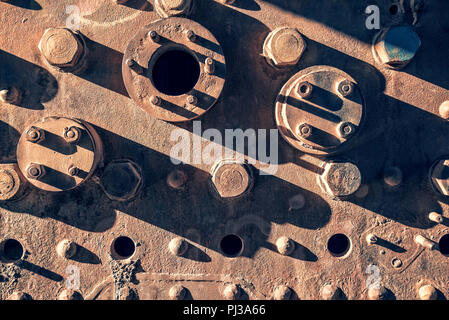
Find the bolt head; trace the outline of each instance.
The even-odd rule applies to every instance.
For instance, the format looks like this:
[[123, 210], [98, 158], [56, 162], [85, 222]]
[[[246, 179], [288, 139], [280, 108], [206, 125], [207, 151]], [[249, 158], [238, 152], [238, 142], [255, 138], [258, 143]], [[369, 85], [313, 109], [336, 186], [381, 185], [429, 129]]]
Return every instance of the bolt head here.
[[373, 244], [377, 243], [378, 239], [376, 235], [372, 234], [368, 234], [366, 237], [366, 240], [368, 244]]
[[223, 295], [226, 300], [237, 300], [240, 296], [241, 293], [240, 290], [239, 286], [238, 286], [234, 284], [230, 284], [226, 286], [223, 291]]
[[157, 14], [162, 18], [166, 18], [174, 16], [188, 16], [192, 9], [192, 0], [155, 0], [154, 4], [154, 8]]
[[361, 184], [362, 177], [360, 172], [357, 166], [349, 162], [325, 162], [323, 173], [318, 177], [318, 183], [322, 189], [324, 191], [331, 196], [336, 197], [342, 197], [351, 195], [355, 193], [359, 188]]
[[68, 168], [68, 171], [69, 175], [74, 176], [76, 176], [78, 174], [79, 170], [76, 166], [72, 165]]
[[63, 129], [63, 136], [66, 142], [69, 143], [74, 143], [78, 141], [81, 137], [81, 129], [77, 127], [73, 126], [68, 128], [67, 127]]
[[282, 27], [274, 30], [269, 34], [265, 40], [263, 49], [264, 55], [270, 63], [277, 67], [287, 67], [296, 65], [306, 49], [306, 43], [301, 34], [294, 28]]
[[344, 80], [338, 83], [338, 85], [337, 90], [340, 95], [344, 97], [351, 95], [354, 89], [354, 85], [351, 81], [347, 80]]
[[251, 168], [246, 164], [231, 160], [220, 160], [212, 167], [211, 174], [211, 181], [215, 191], [216, 191], [221, 198], [235, 198], [243, 195], [250, 191], [254, 182]]
[[65, 68], [73, 68], [79, 62], [84, 50], [83, 45], [76, 35], [71, 30], [64, 28], [49, 28], [44, 33], [38, 45], [40, 51], [49, 64], [56, 67]]
[[159, 96], [151, 96], [150, 98], [150, 102], [154, 105], [158, 106], [161, 105], [162, 100], [161, 99]]
[[143, 179], [140, 167], [130, 160], [115, 160], [108, 164], [100, 178], [100, 184], [106, 194], [111, 200], [120, 201], [129, 201], [136, 197], [138, 193], [141, 189], [143, 184]]
[[290, 300], [292, 296], [292, 289], [284, 285], [281, 285], [276, 287], [273, 293], [273, 299], [276, 300]]
[[280, 254], [288, 256], [288, 255], [292, 254], [295, 249], [295, 245], [293, 241], [287, 237], [286, 236], [282, 236], [276, 240], [276, 247], [278, 251]]
[[420, 299], [423, 300], [436, 300], [438, 297], [438, 293], [435, 287], [431, 285], [424, 285], [419, 288], [418, 294]]
[[195, 96], [191, 95], [190, 95], [188, 96], [187, 97], [187, 103], [191, 105], [196, 105], [198, 102], [197, 98]]
[[400, 69], [406, 66], [416, 55], [421, 45], [421, 41], [419, 37], [411, 26], [394, 26], [382, 30], [376, 37], [374, 45], [375, 58], [384, 66], [391, 69]]
[[182, 238], [178, 237], [173, 239], [169, 242], [169, 249], [172, 254], [177, 256], [181, 256], [185, 254], [188, 248], [188, 244], [186, 240]]
[[313, 131], [312, 130], [311, 126], [306, 123], [302, 123], [298, 126], [297, 131], [297, 133], [299, 137], [306, 139], [310, 137], [311, 136]]
[[38, 143], [44, 140], [45, 138], [45, 132], [42, 130], [33, 126], [26, 131], [26, 140], [34, 143]]
[[183, 188], [187, 180], [187, 176], [186, 175], [183, 171], [179, 170], [172, 170], [167, 177], [167, 183], [171, 188], [179, 190]]
[[305, 81], [298, 83], [298, 84], [296, 88], [296, 92], [300, 98], [305, 99], [309, 98], [312, 94], [313, 90], [313, 85], [310, 83], [306, 81]]
[[337, 133], [339, 137], [343, 139], [347, 139], [355, 133], [356, 129], [354, 125], [352, 123], [348, 122], [343, 122], [339, 124], [337, 128]]
[[27, 178], [37, 180], [41, 178], [46, 174], [44, 166], [37, 164], [31, 163], [33, 164], [29, 164], [26, 170], [26, 174]]

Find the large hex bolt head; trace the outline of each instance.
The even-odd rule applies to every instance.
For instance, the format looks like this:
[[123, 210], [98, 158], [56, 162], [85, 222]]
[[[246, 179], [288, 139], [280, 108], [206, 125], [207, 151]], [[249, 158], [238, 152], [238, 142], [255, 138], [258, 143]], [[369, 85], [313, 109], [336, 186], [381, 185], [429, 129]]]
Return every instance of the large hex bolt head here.
[[253, 173], [251, 169], [247, 164], [235, 161], [236, 160], [220, 160], [212, 167], [211, 174], [211, 180], [213, 188], [221, 198], [234, 198], [242, 196], [250, 191], [254, 183]]
[[296, 65], [306, 49], [306, 42], [296, 28], [281, 27], [276, 29], [269, 33], [265, 40], [263, 47], [263, 54], [269, 63], [277, 67], [287, 67]]
[[143, 180], [140, 167], [130, 160], [114, 160], [108, 164], [100, 178], [100, 184], [106, 194], [111, 200], [120, 201], [128, 201], [134, 198], [142, 188]]
[[191, 11], [193, 6], [192, 4], [193, 0], [155, 0], [154, 7], [157, 14], [162, 18], [166, 18], [174, 16], [180, 16], [184, 17], [189, 15]]
[[34, 163], [32, 163], [27, 166], [26, 171], [27, 178], [37, 180], [41, 178], [45, 175], [46, 171], [43, 165]]
[[38, 45], [39, 49], [46, 60], [51, 66], [57, 67], [63, 69], [73, 69], [79, 63], [84, 51], [83, 43], [80, 40], [79, 36], [72, 31], [66, 28], [49, 28], [44, 33]]
[[345, 197], [354, 194], [359, 188], [361, 184], [361, 172], [355, 164], [348, 162], [336, 162], [326, 162], [323, 166], [323, 173], [318, 176], [318, 184], [324, 192], [334, 197]]
[[26, 187], [26, 182], [16, 164], [0, 164], [0, 201], [16, 200], [21, 198], [25, 195]]
[[394, 26], [382, 30], [374, 39], [373, 44], [373, 54], [377, 62], [390, 69], [400, 69], [406, 66], [415, 56], [421, 45], [421, 41], [419, 37], [415, 32], [411, 26]]

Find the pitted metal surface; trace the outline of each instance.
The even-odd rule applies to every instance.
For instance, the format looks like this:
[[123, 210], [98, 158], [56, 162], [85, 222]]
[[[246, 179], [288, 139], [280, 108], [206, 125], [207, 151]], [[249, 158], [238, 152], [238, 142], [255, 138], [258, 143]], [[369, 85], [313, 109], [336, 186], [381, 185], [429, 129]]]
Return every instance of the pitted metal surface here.
[[[142, 0], [115, 1], [103, 0], [0, 1], [0, 144], [0, 296], [1, 300], [55, 299], [230, 299], [449, 299], [449, 235], [446, 161], [449, 154], [449, 117], [448, 2], [439, 0], [403, 1], [393, 4], [390, 0], [334, 1], [258, 0], [165, 1], [176, 6], [190, 5], [177, 18], [160, 9], [162, 1]], [[258, 158], [245, 154], [244, 161], [232, 162], [234, 170], [221, 172], [221, 179], [213, 179], [215, 162], [202, 161], [213, 144], [241, 154], [242, 150], [210, 136], [218, 131], [224, 138], [228, 129], [256, 130]], [[154, 84], [154, 64], [176, 65], [173, 56], [160, 57], [172, 51], [185, 53], [195, 60], [199, 78], [186, 84], [180, 94], [164, 81]], [[269, 64], [263, 43], [273, 31], [285, 28], [298, 33], [280, 43], [280, 67]], [[47, 30], [66, 28], [76, 36], [38, 46]], [[379, 6], [379, 29], [367, 29], [365, 9], [371, 5]], [[267, 176], [267, 162], [260, 155], [273, 149], [278, 150], [277, 169]], [[175, 164], [173, 150], [183, 137], [189, 140], [183, 145], [189, 157]], [[381, 33], [404, 25], [410, 41]], [[260, 139], [279, 128], [280, 138], [262, 146]], [[335, 175], [329, 175], [332, 163], [343, 163]], [[316, 133], [325, 133], [328, 139], [314, 140]], [[53, 126], [41, 125], [40, 119], [51, 119]], [[179, 70], [177, 80], [190, 73]], [[384, 47], [373, 46], [381, 38]]]

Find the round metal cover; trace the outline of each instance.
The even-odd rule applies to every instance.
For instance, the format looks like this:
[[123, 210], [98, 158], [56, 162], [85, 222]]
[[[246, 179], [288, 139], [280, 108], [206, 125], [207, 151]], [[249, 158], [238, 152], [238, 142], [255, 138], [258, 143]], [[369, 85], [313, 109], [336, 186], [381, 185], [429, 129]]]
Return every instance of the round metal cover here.
[[[101, 140], [93, 128], [88, 124], [80, 120], [74, 119], [55, 117], [46, 117], [26, 128], [20, 138], [17, 147], [17, 160], [19, 168], [28, 181], [36, 187], [43, 190], [56, 192], [73, 189], [91, 177], [97, 166], [103, 160], [103, 150]], [[41, 168], [43, 175], [36, 179], [29, 176], [27, 172], [31, 164]], [[36, 130], [40, 130], [43, 134], [41, 140], [36, 142], [31, 141], [27, 135], [32, 128]], [[71, 130], [74, 128], [80, 134], [77, 140], [65, 137], [65, 133], [67, 129]]]
[[[154, 22], [142, 28], [129, 43], [125, 52], [122, 65], [124, 83], [130, 96], [139, 106], [154, 117], [171, 122], [180, 122], [190, 120], [198, 117], [212, 107], [219, 97], [223, 88], [225, 81], [226, 68], [224, 55], [221, 46], [213, 35], [205, 28], [198, 23], [188, 19], [177, 17], [172, 17]], [[153, 73], [157, 60], [170, 51], [184, 52], [194, 58], [199, 68], [198, 78], [192, 87], [179, 94], [168, 94], [160, 91], [155, 84]], [[212, 58], [214, 65], [212, 72], [206, 72], [205, 62], [206, 58]], [[180, 77], [184, 77], [189, 71], [181, 68], [177, 71]], [[189, 38], [189, 31], [193, 32], [193, 38]], [[135, 64], [130, 67], [130, 60]], [[174, 58], [173, 65], [178, 64]]]
[[341, 70], [328, 66], [313, 66], [299, 72], [289, 79], [280, 92], [277, 98], [275, 108], [276, 123], [281, 134], [287, 142], [296, 148], [304, 152], [319, 155], [329, 155], [342, 150], [343, 146], [347, 146], [360, 129], [364, 118], [365, 111], [364, 100], [361, 92], [354, 79]]

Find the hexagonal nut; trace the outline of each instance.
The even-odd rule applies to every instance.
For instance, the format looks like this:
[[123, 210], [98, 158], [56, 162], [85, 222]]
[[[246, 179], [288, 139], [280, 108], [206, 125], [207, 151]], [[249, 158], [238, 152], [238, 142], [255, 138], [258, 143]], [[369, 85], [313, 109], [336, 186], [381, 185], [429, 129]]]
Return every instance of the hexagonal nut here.
[[248, 193], [251, 189], [254, 183], [254, 179], [252, 171], [248, 164], [239, 162], [235, 160], [220, 160], [211, 168], [211, 180], [213, 188], [221, 198], [235, 198], [240, 197]]
[[55, 67], [64, 68], [74, 68], [78, 63], [84, 51], [83, 43], [80, 41], [79, 36], [69, 29], [65, 28], [48, 28], [44, 33], [39, 43], [38, 47], [44, 57], [49, 64]]
[[193, 5], [193, 0], [155, 0], [154, 5], [155, 10], [158, 15], [162, 18], [166, 18], [174, 16], [179, 16], [186, 17], [191, 13]]
[[377, 62], [390, 69], [400, 69], [406, 66], [415, 56], [421, 45], [421, 41], [419, 37], [415, 32], [411, 26], [395, 26], [384, 29], [375, 36], [373, 43], [373, 54]]
[[269, 63], [277, 67], [284, 67], [293, 66], [297, 64], [306, 49], [306, 42], [296, 28], [281, 27], [274, 30], [266, 37], [263, 47], [263, 54]]
[[17, 200], [21, 198], [25, 195], [26, 187], [26, 181], [22, 175], [16, 163], [11, 164], [0, 164], [0, 201]]
[[449, 196], [449, 180], [448, 176], [449, 172], [449, 159], [441, 159], [434, 162], [429, 171], [429, 175], [430, 181], [434, 191], [438, 194], [445, 196]]
[[100, 178], [100, 185], [109, 199], [116, 201], [129, 201], [136, 197], [143, 185], [143, 178], [140, 167], [137, 164], [130, 160], [114, 160], [106, 166]]
[[45, 175], [46, 171], [44, 166], [40, 164], [32, 163], [28, 165], [26, 169], [26, 177], [29, 179], [33, 179], [37, 180], [41, 178]]
[[355, 164], [348, 162], [326, 162], [323, 167], [323, 173], [318, 176], [318, 184], [324, 192], [334, 197], [342, 197], [354, 194], [359, 188], [361, 184], [361, 172]]
[[29, 141], [33, 143], [38, 143], [43, 141], [44, 139], [45, 141], [45, 131], [39, 128], [33, 126], [26, 130], [26, 137], [27, 141]]

